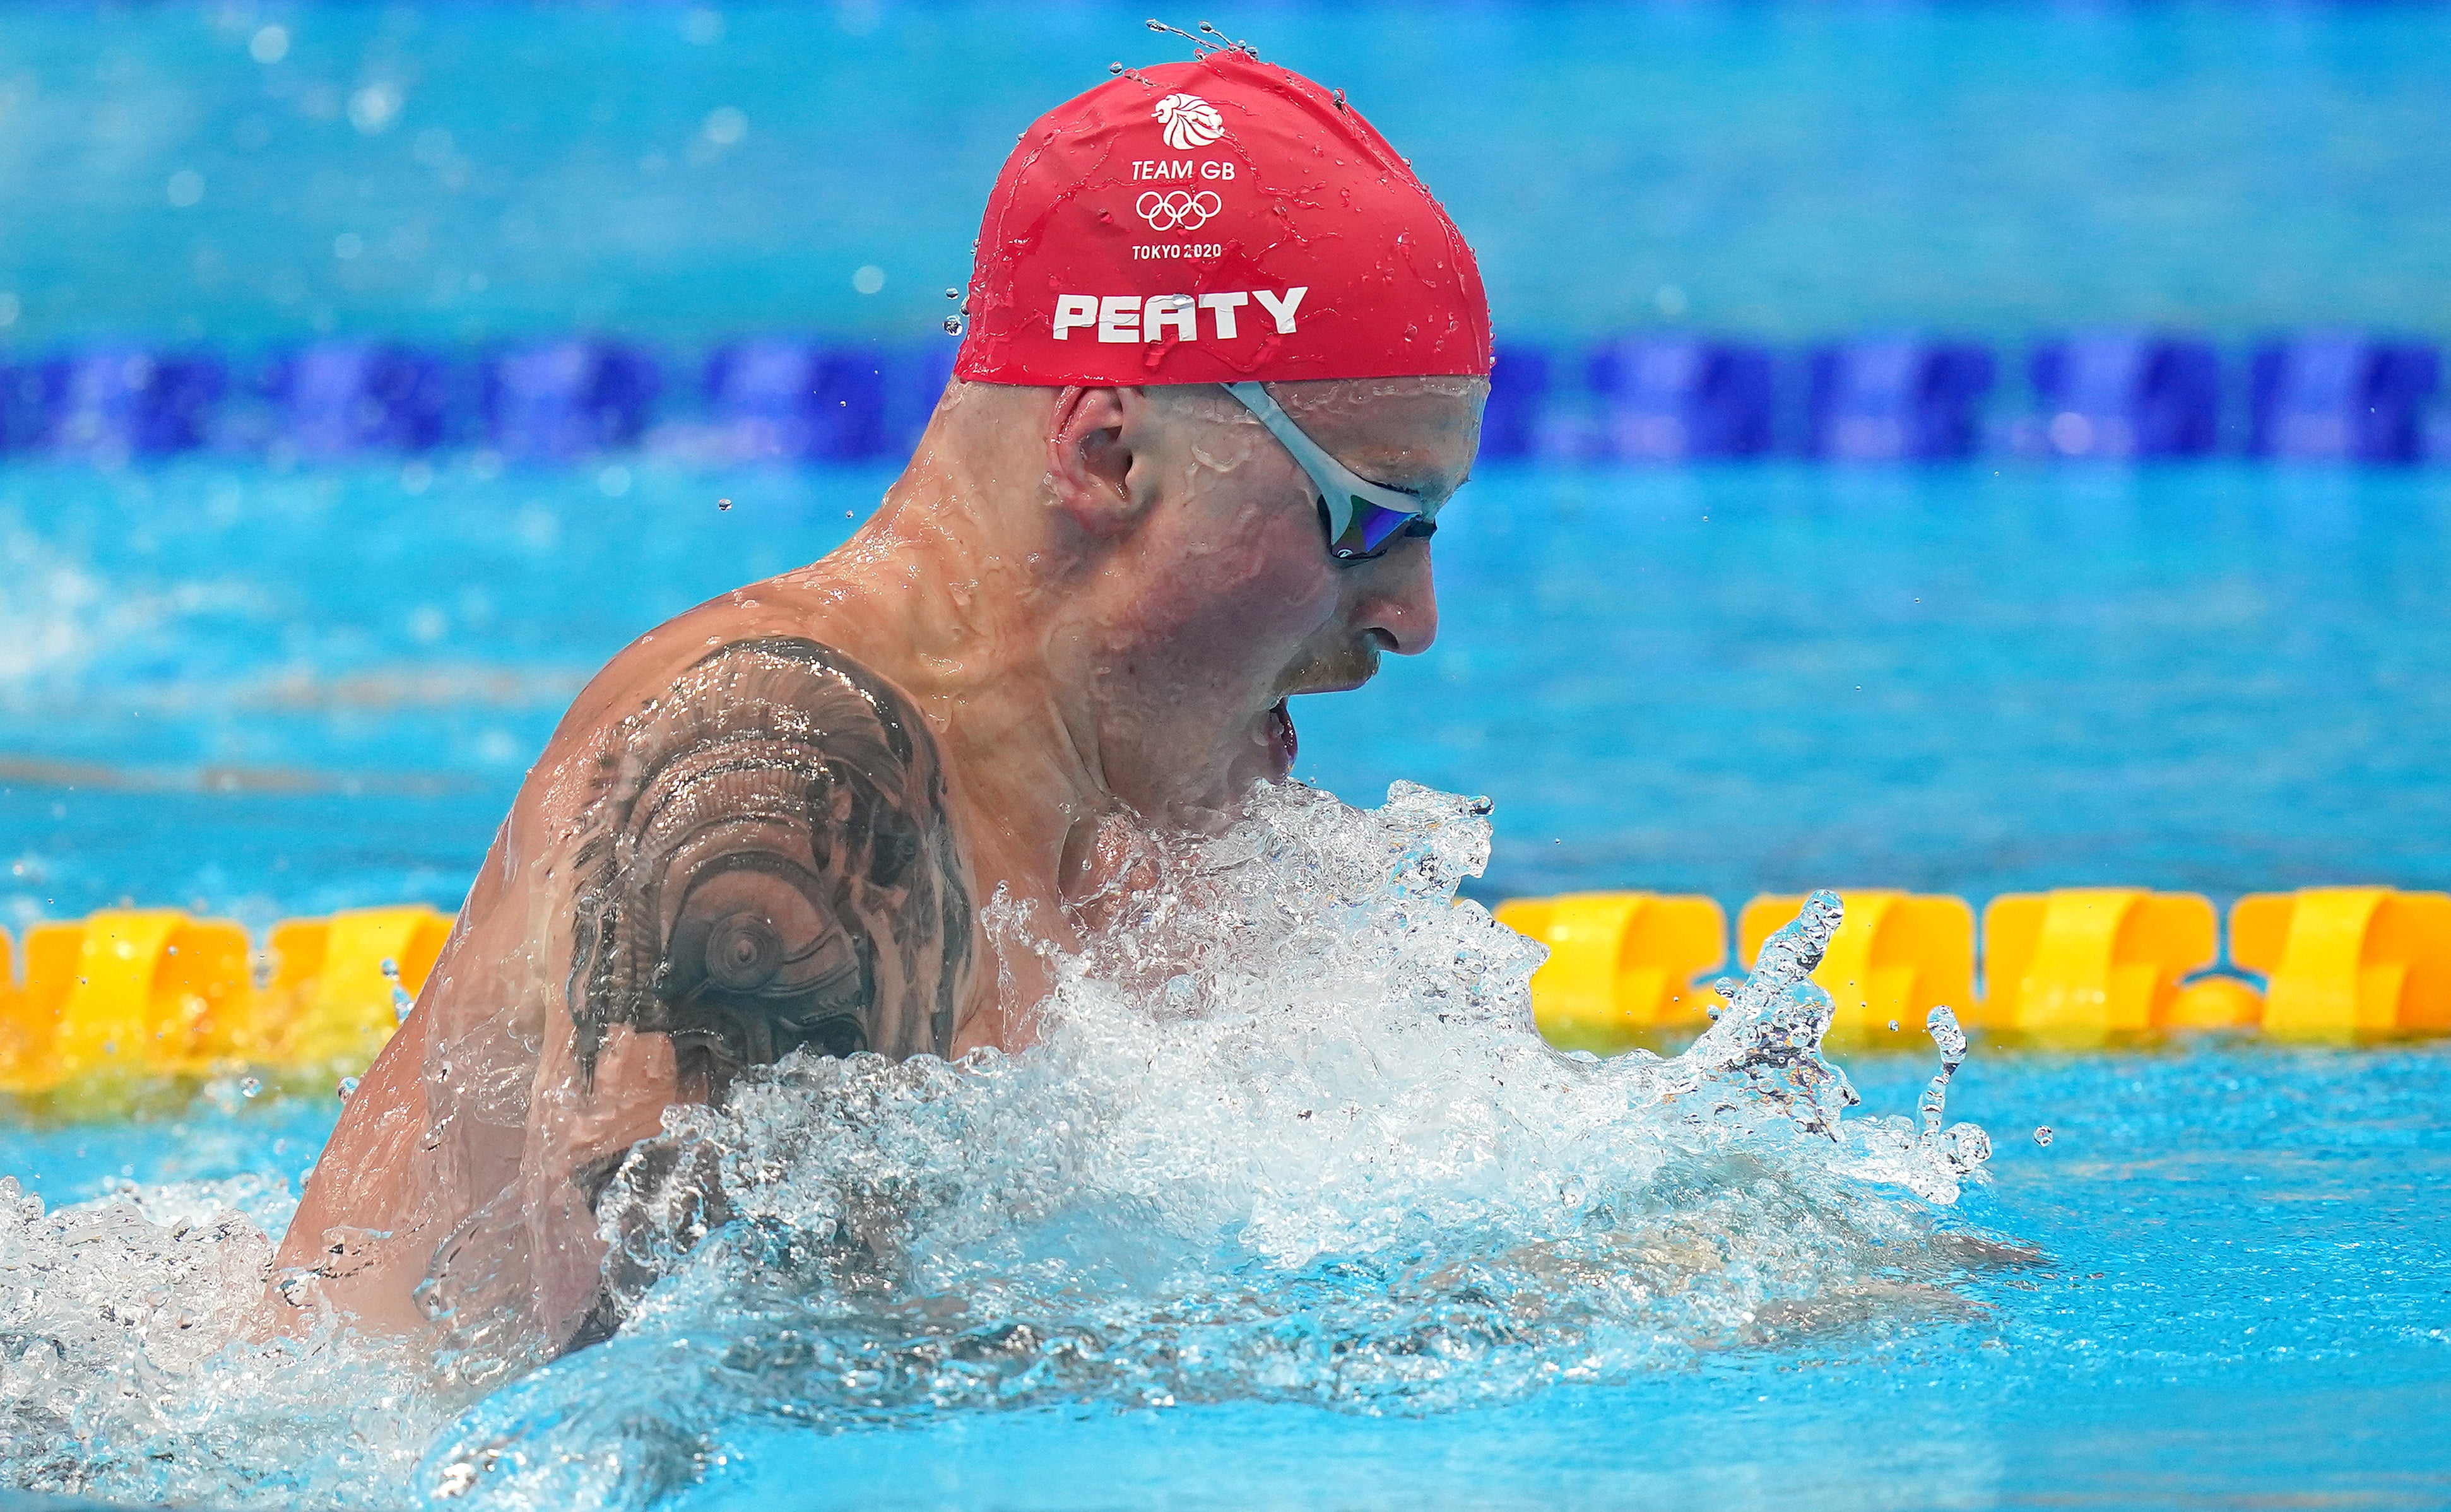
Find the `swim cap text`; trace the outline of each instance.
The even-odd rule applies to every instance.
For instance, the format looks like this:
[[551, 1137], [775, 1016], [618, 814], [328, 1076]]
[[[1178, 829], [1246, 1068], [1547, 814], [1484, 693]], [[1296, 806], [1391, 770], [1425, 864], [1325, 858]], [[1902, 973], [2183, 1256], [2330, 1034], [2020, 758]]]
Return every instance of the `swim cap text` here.
[[1214, 337], [1226, 341], [1241, 335], [1241, 313], [1255, 300], [1278, 335], [1296, 334], [1296, 316], [1308, 286], [1296, 286], [1281, 291], [1259, 290], [1191, 295], [1180, 294], [1097, 296], [1076, 293], [1059, 296], [1053, 321], [1053, 338], [1067, 341], [1074, 329], [1094, 327], [1097, 341], [1108, 343], [1156, 342], [1171, 336], [1186, 341], [1199, 339], [1201, 312], [1206, 311]]

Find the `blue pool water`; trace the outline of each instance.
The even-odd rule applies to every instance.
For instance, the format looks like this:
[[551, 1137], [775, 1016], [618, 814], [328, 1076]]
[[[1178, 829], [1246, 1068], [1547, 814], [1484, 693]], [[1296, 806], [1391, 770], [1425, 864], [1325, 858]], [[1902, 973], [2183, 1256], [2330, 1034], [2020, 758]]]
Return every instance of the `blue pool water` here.
[[[974, 1152], [873, 1129], [848, 1149], [951, 1193], [883, 1288], [846, 1287], [823, 1239], [842, 1105], [804, 1087], [721, 1136], [786, 1159], [759, 1228], [680, 1267], [623, 1339], [476, 1397], [424, 1396], [344, 1348], [135, 1360], [122, 1334], [244, 1283], [185, 1222], [225, 1207], [276, 1234], [338, 1105], [207, 1087], [186, 1112], [141, 1124], [0, 1124], [0, 1167], [49, 1208], [0, 1211], [0, 1483], [186, 1504], [1177, 1506], [2428, 1507], [2451, 1503], [2451, 1153], [2443, 1046], [2337, 1053], [2205, 1040], [2116, 1058], [1977, 1049], [1949, 1106], [1991, 1131], [1990, 1181], [1940, 1207], [1777, 1127], [1706, 1139], [1637, 1106], [1595, 1113], [1608, 1071], [1547, 1067], [1526, 1087], [1521, 1037], [1432, 1022], [1405, 993], [1255, 953], [1200, 992], [1283, 1031], [1283, 1051], [1225, 1048], [1111, 1002], [1075, 1004], [1078, 1107], [1043, 1065], [912, 1097], [914, 1129], [986, 1129]], [[1474, 898], [1620, 885], [1715, 894], [1886, 884], [1967, 894], [2100, 882], [2235, 893], [2343, 880], [2451, 887], [2451, 473], [2218, 463], [2128, 469], [1487, 466], [1441, 523], [1442, 638], [1360, 695], [1301, 701], [1302, 777], [1366, 805], [1401, 779], [1494, 797], [1496, 833]], [[1570, 346], [1630, 328], [1682, 325], [1788, 340], [1909, 326], [2013, 344], [2041, 330], [2128, 321], [2242, 337], [2324, 322], [2439, 337], [2451, 245], [2451, 12], [2433, 7], [1281, 6], [1218, 20], [1349, 92], [1406, 149], [1481, 250], [1502, 334]], [[0, 361], [113, 339], [244, 352], [335, 332], [457, 344], [597, 327], [690, 354], [757, 329], [928, 337], [965, 269], [979, 195], [1023, 120], [1149, 48], [1137, 10], [1087, 6], [288, 7], [0, 8]], [[248, 921], [412, 899], [454, 908], [524, 770], [580, 681], [625, 640], [694, 601], [821, 555], [873, 507], [889, 471], [702, 469], [639, 453], [540, 471], [451, 451], [309, 467], [209, 454], [125, 470], [0, 460], [0, 925], [167, 902]], [[1528, 963], [1363, 936], [1343, 951], [1469, 997], [1519, 982]], [[1851, 1066], [1870, 1114], [1908, 1113], [1934, 1067], [1916, 1035]], [[1020, 1202], [1050, 1168], [1077, 1182], [1076, 1204]], [[1305, 1098], [1379, 1132], [1356, 1149]]]
[[[2357, 1054], [2206, 1046], [2149, 1057], [1975, 1057], [1958, 1076], [1954, 1105], [2001, 1135], [1993, 1184], [1963, 1201], [1958, 1219], [2041, 1247], [2042, 1265], [1959, 1278], [1963, 1318], [1870, 1321], [1781, 1345], [1716, 1348], [1604, 1386], [1559, 1384], [1509, 1403], [1431, 1413], [1254, 1399], [1150, 1407], [1088, 1394], [1065, 1404], [947, 1411], [922, 1426], [814, 1428], [778, 1412], [742, 1412], [698, 1447], [701, 1469], [667, 1504], [937, 1507], [1559, 1505], [1980, 1508], [2031, 1504], [2169, 1509], [2263, 1502], [2422, 1509], [2451, 1499], [2451, 1434], [2441, 1414], [2451, 1382], [2451, 1224], [2439, 1194], [2451, 1164], [2440, 1106], [2451, 1062], [2439, 1048]], [[175, 1127], [11, 1133], [8, 1165], [55, 1199], [88, 1194], [104, 1181], [294, 1175], [329, 1117], [294, 1104], [202, 1113]], [[556, 1369], [562, 1400], [608, 1399], [651, 1421], [656, 1397], [583, 1356]], [[1927, 1068], [1893, 1059], [1856, 1066], [1870, 1108], [1904, 1109]], [[154, 1483], [124, 1468], [106, 1483], [127, 1491]], [[356, 1486], [344, 1499], [386, 1504], [382, 1487]], [[2055, 1137], [2041, 1149], [2027, 1132], [2047, 1123]]]
[[[1659, 472], [1486, 468], [1441, 525], [1441, 638], [1359, 696], [1298, 699], [1302, 776], [1365, 802], [1400, 776], [1496, 798], [1499, 840], [1480, 897], [1625, 884], [1743, 898], [1827, 883], [1991, 893], [2096, 882], [2235, 893], [2343, 881], [2451, 886], [2451, 473], [2205, 465], [2125, 472], [2008, 466], [1864, 473], [1785, 465]], [[405, 492], [398, 466], [291, 473], [205, 461], [121, 474], [21, 466], [0, 470], [0, 919], [73, 915], [133, 895], [250, 919], [416, 898], [453, 908], [530, 758], [582, 679], [628, 638], [693, 602], [823, 553], [882, 492], [885, 472], [690, 473], [647, 465], [482, 477], [461, 458]]]
[[[2127, 322], [2245, 331], [2339, 323], [2441, 333], [2441, 287], [2450, 272], [2448, 13], [2434, 5], [1274, 5], [1215, 18], [1275, 58], [1340, 87], [1411, 156], [1481, 254], [1501, 336], [1557, 342], [1666, 322], [1792, 337], [1918, 326], [2011, 340], [2038, 327]], [[985, 4], [277, 7], [232, 1], [120, 8], [10, 7], [0, 18], [9, 129], [0, 135], [0, 286], [17, 299], [16, 341], [142, 335], [238, 344], [336, 331], [449, 340], [599, 325], [683, 343], [774, 326], [928, 337], [966, 271], [982, 194], [1021, 126], [1124, 62], [1181, 56], [1141, 29], [1147, 10], [1092, 2], [1013, 10]], [[265, 26], [283, 29], [277, 63], [250, 55]], [[170, 203], [179, 173], [198, 174], [192, 205]], [[885, 275], [873, 295], [853, 289], [862, 265]]]

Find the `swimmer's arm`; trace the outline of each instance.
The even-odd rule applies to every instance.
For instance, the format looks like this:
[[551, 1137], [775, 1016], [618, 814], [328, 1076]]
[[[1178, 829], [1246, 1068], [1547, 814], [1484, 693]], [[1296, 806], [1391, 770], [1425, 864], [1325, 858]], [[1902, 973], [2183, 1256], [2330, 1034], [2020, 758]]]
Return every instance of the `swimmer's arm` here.
[[601, 1199], [635, 1143], [658, 1132], [671, 1105], [723, 1102], [744, 1073], [804, 1049], [819, 1053], [946, 1054], [980, 974], [972, 886], [947, 815], [945, 777], [930, 730], [900, 690], [841, 653], [803, 637], [737, 638], [633, 684], [626, 713], [579, 732], [539, 765], [537, 846], [556, 917], [536, 965], [545, 998], [516, 1193], [498, 1198], [438, 1253], [438, 1267], [481, 1278], [493, 1256], [525, 1248], [535, 1328], [556, 1349], [586, 1343], [613, 1325], [602, 1285]]
[[[658, 1131], [669, 1105], [720, 1100], [742, 1072], [797, 1051], [948, 1053], [957, 1022], [985, 997], [971, 881], [947, 815], [946, 780], [930, 729], [901, 691], [842, 654], [801, 637], [762, 637], [721, 643], [676, 669], [644, 642], [598, 677], [530, 776], [414, 1015], [351, 1101], [284, 1247], [282, 1265], [321, 1277], [326, 1296], [366, 1324], [409, 1330], [422, 1318], [488, 1318], [519, 1295], [537, 1333], [559, 1345], [582, 1333], [600, 1282], [597, 1202], [633, 1144]], [[330, 1250], [344, 1229], [382, 1241], [370, 1259]]]
[[740, 1071], [808, 1047], [823, 1053], [948, 1054], [975, 973], [973, 891], [947, 813], [945, 776], [930, 728], [899, 689], [841, 653], [801, 637], [771, 637], [734, 642], [704, 656], [597, 741], [568, 856], [574, 904], [562, 990], [579, 1101], [590, 1100], [617, 1030], [666, 1043], [678, 1100], [717, 1100]]

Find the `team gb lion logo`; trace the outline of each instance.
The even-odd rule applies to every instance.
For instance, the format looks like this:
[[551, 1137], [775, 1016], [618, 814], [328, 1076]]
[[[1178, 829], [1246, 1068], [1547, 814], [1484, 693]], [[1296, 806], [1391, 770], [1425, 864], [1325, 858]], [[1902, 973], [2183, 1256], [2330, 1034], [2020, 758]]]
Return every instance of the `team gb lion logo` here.
[[1186, 151], [1208, 146], [1224, 134], [1224, 122], [1218, 110], [1204, 99], [1190, 93], [1177, 93], [1163, 98], [1154, 108], [1153, 116], [1163, 124], [1165, 140], [1168, 147], [1178, 151]]

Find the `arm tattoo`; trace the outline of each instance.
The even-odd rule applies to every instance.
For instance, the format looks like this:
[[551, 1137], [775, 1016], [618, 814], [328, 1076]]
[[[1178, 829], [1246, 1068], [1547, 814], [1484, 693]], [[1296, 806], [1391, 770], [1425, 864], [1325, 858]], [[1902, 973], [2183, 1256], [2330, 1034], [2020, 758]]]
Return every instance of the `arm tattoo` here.
[[576, 936], [567, 994], [584, 1086], [590, 1087], [607, 1027], [618, 1022], [673, 1038], [683, 1096], [718, 1099], [735, 1072], [813, 1045], [828, 1053], [947, 1054], [971, 961], [973, 916], [964, 868], [946, 815], [944, 776], [932, 736], [903, 696], [850, 657], [808, 639], [778, 638], [738, 642], [711, 653], [616, 732], [581, 824]]

